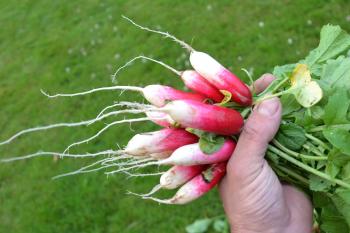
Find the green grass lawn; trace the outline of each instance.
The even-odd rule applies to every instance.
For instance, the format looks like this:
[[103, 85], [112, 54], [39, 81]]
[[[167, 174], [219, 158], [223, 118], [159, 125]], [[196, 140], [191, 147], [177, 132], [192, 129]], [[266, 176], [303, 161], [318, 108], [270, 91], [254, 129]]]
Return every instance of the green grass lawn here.
[[[177, 44], [153, 34], [138, 30], [119, 17], [123, 14], [143, 24], [168, 31], [190, 43], [199, 50], [206, 51], [246, 80], [241, 68], [245, 68], [253, 72], [254, 78], [272, 69], [275, 65], [289, 63], [305, 56], [310, 49], [316, 46], [321, 26], [328, 23], [337, 24], [350, 31], [350, 5], [348, 1], [304, 0], [228, 1], [167, 1], [163, 0], [143, 1], [92, 1], [48, 1], [40, 0], [7, 1], [1, 0], [0, 8], [0, 139], [5, 139], [21, 129], [46, 124], [65, 121], [69, 122], [92, 118], [103, 108], [118, 99], [129, 100], [142, 100], [134, 93], [125, 93], [119, 97], [119, 92], [101, 93], [83, 97], [54, 99], [48, 99], [39, 93], [41, 88], [51, 93], [81, 91], [96, 87], [112, 85], [111, 76], [116, 69], [131, 57], [143, 54], [160, 59], [179, 69], [189, 68], [186, 52]], [[216, 190], [194, 203], [184, 206], [164, 206], [125, 194], [127, 190], [142, 192], [148, 191], [157, 181], [157, 177], [127, 179], [125, 175], [105, 176], [102, 172], [68, 177], [57, 180], [50, 180], [53, 176], [79, 168], [97, 159], [64, 159], [56, 161], [52, 158], [37, 158], [13, 163], [0, 164], [0, 232], [36, 233], [121, 232], [135, 233], [144, 232], [185, 232], [184, 227], [198, 218], [215, 216], [224, 213]], [[24, 136], [10, 144], [0, 147], [1, 158], [32, 153], [40, 150], [61, 151], [72, 142], [91, 136], [109, 122], [124, 117], [120, 116], [87, 128], [59, 129]], [[176, 76], [155, 64], [139, 62], [120, 73], [118, 84], [141, 85], [159, 83], [184, 88]], [[131, 125], [116, 126], [91, 143], [74, 148], [71, 152], [93, 152], [123, 146], [133, 134], [159, 128], [151, 123], [138, 123]], [[163, 195], [171, 195], [170, 191]]]

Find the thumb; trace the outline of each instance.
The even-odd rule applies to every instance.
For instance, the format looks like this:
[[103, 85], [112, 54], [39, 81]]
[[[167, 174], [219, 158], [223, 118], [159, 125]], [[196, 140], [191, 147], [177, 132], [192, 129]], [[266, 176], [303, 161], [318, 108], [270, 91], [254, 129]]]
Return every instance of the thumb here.
[[233, 174], [239, 174], [244, 177], [253, 173], [259, 172], [265, 162], [264, 157], [268, 144], [272, 139], [276, 133], [280, 125], [282, 108], [278, 98], [271, 98], [271, 99], [264, 101], [256, 106], [246, 122], [240, 136], [235, 150], [228, 164], [227, 175]]

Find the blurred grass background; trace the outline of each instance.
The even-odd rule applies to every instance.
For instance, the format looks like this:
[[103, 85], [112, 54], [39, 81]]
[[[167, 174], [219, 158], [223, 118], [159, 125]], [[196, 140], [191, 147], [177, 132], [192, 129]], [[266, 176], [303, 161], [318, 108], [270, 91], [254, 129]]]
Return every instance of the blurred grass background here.
[[[123, 14], [144, 25], [167, 31], [192, 44], [196, 49], [207, 52], [245, 79], [241, 67], [250, 70], [255, 78], [277, 65], [296, 61], [317, 45], [319, 31], [322, 25], [329, 23], [341, 25], [346, 30], [350, 31], [350, 3], [346, 0], [298, 0], [234, 1], [230, 0], [212, 1], [167, 1], [163, 0], [143, 1], [114, 1], [110, 0], [98, 1], [49, 1], [37, 0], [7, 1], [1, 0], [0, 8], [0, 138], [5, 139], [21, 129], [56, 122], [69, 122], [92, 118], [103, 108], [118, 99], [129, 100], [142, 100], [133, 93], [126, 93], [119, 97], [119, 92], [100, 93], [88, 96], [72, 98], [48, 99], [39, 93], [41, 88], [51, 93], [80, 91], [111, 84], [111, 74], [127, 60], [142, 53], [164, 61], [181, 70], [189, 67], [186, 51], [176, 44], [153, 34], [139, 30], [119, 17]], [[52, 158], [45, 157], [0, 165], [0, 232], [68, 232], [72, 233], [85, 232], [184, 232], [184, 227], [198, 218], [220, 215], [223, 211], [216, 191], [191, 204], [184, 206], [164, 206], [124, 194], [127, 190], [146, 192], [159, 180], [155, 177], [127, 179], [125, 175], [105, 176], [102, 172], [68, 177], [53, 181], [50, 177], [77, 169], [97, 159], [65, 159], [56, 161]], [[91, 136], [107, 123], [123, 117], [119, 117], [85, 128], [58, 129], [24, 136], [10, 144], [0, 147], [1, 158], [33, 153], [39, 150], [61, 151], [72, 142]], [[143, 86], [154, 82], [183, 88], [182, 84], [172, 73], [152, 63], [138, 62], [120, 74], [117, 83]], [[155, 125], [148, 123], [116, 126], [91, 143], [74, 148], [71, 152], [93, 152], [123, 146], [134, 133], [158, 129]]]

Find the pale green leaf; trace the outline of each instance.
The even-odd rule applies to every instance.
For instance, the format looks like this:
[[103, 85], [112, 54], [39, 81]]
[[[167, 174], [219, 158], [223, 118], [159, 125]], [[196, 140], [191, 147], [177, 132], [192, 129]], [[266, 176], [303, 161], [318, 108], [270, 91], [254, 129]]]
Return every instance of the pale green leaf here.
[[201, 219], [197, 220], [193, 223], [190, 225], [186, 227], [186, 232], [189, 233], [205, 233], [209, 228], [212, 222], [212, 219], [204, 218], [206, 219]]
[[312, 66], [316, 63], [320, 63], [337, 56], [347, 51], [350, 46], [350, 36], [338, 26], [329, 25], [325, 25], [322, 29], [320, 35], [320, 41], [319, 46], [315, 49], [311, 51], [305, 60], [308, 65]]
[[339, 128], [335, 128], [329, 127], [323, 131], [323, 134], [328, 141], [334, 146], [339, 149], [339, 150], [345, 154], [350, 155], [350, 133], [347, 129]]

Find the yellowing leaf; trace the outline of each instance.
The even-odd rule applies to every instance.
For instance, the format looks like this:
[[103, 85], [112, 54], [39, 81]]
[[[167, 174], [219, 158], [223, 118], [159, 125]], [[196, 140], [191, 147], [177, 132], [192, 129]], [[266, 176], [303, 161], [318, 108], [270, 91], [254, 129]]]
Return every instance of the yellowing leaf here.
[[316, 81], [312, 81], [311, 76], [310, 70], [308, 69], [307, 65], [303, 64], [297, 64], [296, 67], [292, 73], [291, 77], [290, 77], [292, 89], [294, 89], [293, 93], [295, 97], [299, 104], [301, 104], [303, 107], [308, 108], [314, 105], [322, 99], [323, 94], [322, 90]]
[[232, 94], [228, 91], [224, 90], [220, 90], [220, 91], [224, 96], [224, 97], [220, 103], [217, 105], [221, 106], [227, 103], [231, 100], [232, 96]]
[[323, 94], [322, 90], [316, 81], [312, 81], [308, 83], [298, 91], [295, 93], [294, 94], [296, 99], [303, 107], [308, 108], [314, 105], [319, 102], [322, 98]]
[[311, 80], [311, 74], [306, 64], [297, 64], [295, 68], [292, 73], [292, 74], [290, 78], [292, 87], [300, 86], [309, 83]]

